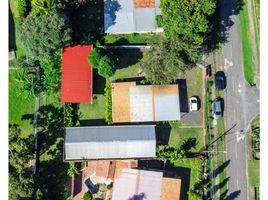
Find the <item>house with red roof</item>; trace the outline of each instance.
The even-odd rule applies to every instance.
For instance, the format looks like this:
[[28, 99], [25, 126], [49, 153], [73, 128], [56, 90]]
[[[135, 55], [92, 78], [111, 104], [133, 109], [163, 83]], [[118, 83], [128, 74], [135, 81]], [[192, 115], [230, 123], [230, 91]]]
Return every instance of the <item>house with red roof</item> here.
[[92, 103], [92, 87], [93, 77], [92, 68], [88, 61], [88, 57], [90, 53], [93, 48], [93, 45], [79, 45], [75, 46], [71, 46], [63, 48], [62, 57], [62, 70], [61, 93], [61, 103]]

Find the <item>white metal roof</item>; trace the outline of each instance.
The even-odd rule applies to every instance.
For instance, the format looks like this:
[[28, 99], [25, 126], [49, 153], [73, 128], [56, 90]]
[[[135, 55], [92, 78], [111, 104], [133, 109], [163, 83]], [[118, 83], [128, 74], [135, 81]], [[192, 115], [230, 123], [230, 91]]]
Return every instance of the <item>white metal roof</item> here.
[[128, 169], [123, 169], [120, 177], [119, 178], [114, 180], [113, 190], [112, 197], [113, 200], [132, 200], [137, 199], [156, 200], [160, 200], [163, 174], [162, 172], [148, 171], [144, 170]]
[[100, 159], [104, 159], [145, 158], [150, 158], [155, 157], [156, 149], [155, 129], [155, 125], [139, 125], [135, 126], [112, 126], [90, 127], [70, 127], [66, 128], [66, 132], [64, 144], [65, 156], [65, 160], [81, 160]]

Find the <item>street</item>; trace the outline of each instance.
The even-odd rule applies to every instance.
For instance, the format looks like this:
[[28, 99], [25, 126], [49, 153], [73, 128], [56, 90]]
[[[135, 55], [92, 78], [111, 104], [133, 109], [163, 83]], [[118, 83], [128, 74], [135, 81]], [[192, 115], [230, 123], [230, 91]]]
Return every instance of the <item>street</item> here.
[[225, 42], [222, 46], [222, 54], [216, 58], [216, 62], [220, 69], [225, 72], [227, 79], [227, 86], [225, 90], [224, 107], [224, 118], [225, 130], [232, 128], [226, 136], [227, 161], [230, 160], [230, 163], [227, 167], [227, 177], [229, 177], [228, 186], [228, 199], [248, 200], [247, 189], [247, 162], [246, 157], [245, 136], [246, 130], [252, 118], [259, 113], [259, 91], [254, 87], [250, 87], [244, 78], [243, 67], [243, 62], [239, 23], [239, 17], [238, 15], [240, 7], [236, 0], [225, 1], [221, 0], [221, 31], [224, 38]]

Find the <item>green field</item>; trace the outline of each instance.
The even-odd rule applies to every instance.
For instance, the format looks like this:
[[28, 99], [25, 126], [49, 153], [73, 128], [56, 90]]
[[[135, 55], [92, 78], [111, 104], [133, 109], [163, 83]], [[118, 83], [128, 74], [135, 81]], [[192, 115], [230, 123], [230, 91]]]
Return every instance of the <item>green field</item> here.
[[15, 77], [19, 70], [10, 70], [9, 73], [9, 122], [10, 124], [17, 123], [20, 127], [24, 135], [32, 134], [33, 128], [31, 124], [30, 126], [29, 120], [22, 120], [21, 117], [25, 114], [33, 114], [35, 109], [35, 98], [27, 100], [26, 100], [20, 92], [21, 87], [22, 87], [21, 83], [16, 81]]
[[202, 128], [179, 128], [181, 127], [177, 124], [180, 122], [170, 122], [171, 128], [171, 130], [169, 140], [169, 145], [175, 147], [179, 148], [185, 140], [186, 141], [192, 138], [196, 140], [196, 146], [195, 146], [189, 151], [192, 152], [197, 152], [203, 147], [203, 143], [202, 139], [203, 135], [203, 131]]
[[255, 187], [259, 187], [260, 185], [260, 161], [258, 160], [249, 160], [248, 163], [248, 171], [249, 181], [249, 185]]
[[94, 95], [93, 99], [93, 103], [92, 104], [86, 103], [81, 103], [79, 107], [80, 119], [81, 120], [87, 120], [100, 119], [104, 119], [105, 117], [105, 96], [103, 95]]
[[241, 11], [239, 15], [240, 21], [240, 31], [242, 42], [243, 61], [244, 69], [244, 73], [245, 79], [250, 85], [254, 85], [255, 84], [254, 75], [254, 65], [252, 61], [253, 56], [252, 49], [252, 43], [250, 34], [249, 23], [248, 9], [245, 1], [242, 1], [246, 4], [243, 5], [243, 9]]

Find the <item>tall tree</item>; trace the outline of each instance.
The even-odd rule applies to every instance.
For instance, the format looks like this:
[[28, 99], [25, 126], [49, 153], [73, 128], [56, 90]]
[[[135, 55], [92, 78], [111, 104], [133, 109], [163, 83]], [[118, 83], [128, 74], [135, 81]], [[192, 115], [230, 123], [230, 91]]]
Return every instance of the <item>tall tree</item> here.
[[70, 35], [71, 31], [68, 25], [66, 18], [62, 15], [56, 12], [51, 12], [46, 15], [40, 15], [36, 17], [28, 16], [24, 21], [20, 27], [20, 39], [25, 50], [28, 56], [37, 60], [48, 59], [57, 51], [64, 47], [71, 39]]
[[192, 1], [186, 0], [161, 0], [160, 9], [161, 7], [162, 15], [161, 24], [163, 27], [167, 36], [174, 39], [179, 38], [190, 42], [194, 42], [196, 44], [201, 44], [203, 41], [202, 34], [208, 31], [209, 25], [207, 18], [207, 16], [211, 15], [215, 12], [216, 2], [215, 0], [190, 0]]
[[150, 49], [144, 50], [142, 60], [137, 64], [142, 68], [145, 73], [146, 79], [150, 82], [154, 84], [168, 84], [174, 82], [178, 78], [178, 74], [185, 71], [190, 69], [195, 66], [196, 62], [200, 59], [201, 55], [198, 49], [197, 45], [186, 43], [182, 41], [178, 40], [167, 40], [161, 43], [153, 45]]

